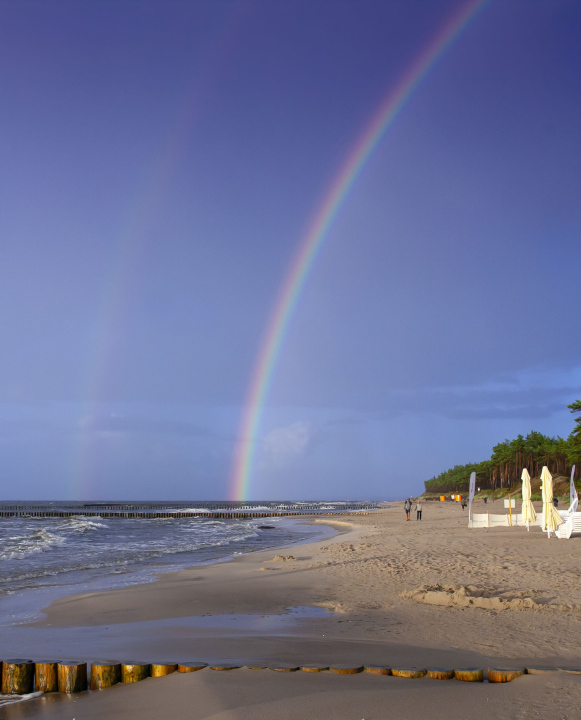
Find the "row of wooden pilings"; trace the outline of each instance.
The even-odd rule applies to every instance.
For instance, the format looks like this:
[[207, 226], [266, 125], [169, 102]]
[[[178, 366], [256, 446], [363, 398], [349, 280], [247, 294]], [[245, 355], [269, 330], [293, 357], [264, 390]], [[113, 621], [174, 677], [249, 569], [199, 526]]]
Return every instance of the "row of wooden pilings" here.
[[[170, 519], [181, 519], [199, 517], [218, 519], [251, 519], [296, 516], [305, 516], [311, 513], [300, 511], [284, 511], [270, 512], [266, 511], [256, 512], [237, 511], [229, 512], [170, 512], [156, 511], [152, 512], [144, 511], [123, 512], [95, 511], [55, 511], [51, 510], [22, 512], [17, 510], [8, 510], [0, 509], [0, 517], [66, 518], [80, 516], [87, 517], [145, 519]], [[317, 512], [315, 516], [320, 517], [355, 515], [365, 515], [370, 513], [362, 511], [348, 511], [344, 512]]]
[[178, 670], [182, 672], [190, 672], [206, 667], [207, 663], [159, 663], [127, 662], [123, 663], [110, 661], [91, 662], [89, 670], [87, 662], [43, 660], [37, 661], [19, 659], [2, 661], [2, 693], [23, 695], [36, 691], [47, 693], [53, 692], [72, 693], [82, 692], [89, 688], [95, 690], [109, 687], [120, 682], [125, 683], [137, 682], [148, 677], [157, 677], [167, 675]]
[[[89, 671], [87, 662], [13, 659], [2, 661], [2, 693], [23, 695], [38, 691], [46, 693], [59, 692], [68, 694], [110, 687], [118, 683], [134, 683], [148, 678], [168, 675], [174, 672], [189, 673], [209, 668], [218, 671], [238, 670], [242, 665], [199, 662], [169, 663], [119, 662], [112, 661], [91, 662]], [[339, 674], [356, 674], [364, 672], [412, 679], [426, 677], [442, 680], [454, 679], [466, 682], [483, 682], [485, 678], [484, 668], [443, 668], [393, 667], [385, 665], [327, 665], [309, 664], [305, 665], [279, 664], [269, 665], [257, 663], [243, 666], [252, 670], [269, 669], [280, 672], [304, 671], [309, 673], [327, 671]], [[514, 668], [488, 668], [487, 679], [490, 683], [509, 682], [524, 674], [539, 674], [557, 669], [539, 666]], [[581, 668], [558, 668], [566, 671], [581, 674]]]

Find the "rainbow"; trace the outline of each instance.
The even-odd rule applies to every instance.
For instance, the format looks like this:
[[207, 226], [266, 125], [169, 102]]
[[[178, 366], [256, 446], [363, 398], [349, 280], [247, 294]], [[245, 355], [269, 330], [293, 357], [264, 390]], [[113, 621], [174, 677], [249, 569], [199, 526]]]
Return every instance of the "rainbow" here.
[[231, 474], [230, 499], [240, 501], [248, 498], [250, 479], [263, 407], [287, 327], [314, 262], [342, 206], [369, 159], [385, 134], [421, 83], [438, 60], [490, 0], [471, 0], [462, 5], [423, 51], [381, 103], [373, 118], [352, 148], [327, 192], [320, 207], [309, 224], [306, 232], [300, 241], [295, 257], [281, 287], [263, 337], [243, 410]]

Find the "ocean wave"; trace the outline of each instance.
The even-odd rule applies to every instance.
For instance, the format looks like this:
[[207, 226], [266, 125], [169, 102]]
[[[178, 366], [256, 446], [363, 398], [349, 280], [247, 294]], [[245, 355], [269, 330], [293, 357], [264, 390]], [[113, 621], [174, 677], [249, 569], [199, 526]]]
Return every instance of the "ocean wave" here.
[[99, 516], [93, 516], [90, 518], [86, 516], [79, 515], [70, 517], [63, 520], [59, 523], [59, 526], [67, 530], [74, 532], [83, 532], [96, 530], [109, 527], [108, 525], [102, 522], [97, 522], [97, 520], [104, 520]]
[[128, 578], [141, 577], [140, 568], [163, 565], [177, 568], [210, 561], [236, 553], [252, 551], [264, 547], [265, 535], [258, 528], [259, 520], [233, 520], [203, 517], [152, 521], [139, 518], [117, 518], [104, 522], [100, 516], [75, 516], [66, 518], [45, 518], [41, 525], [37, 518], [10, 518], [0, 522], [0, 593], [24, 588], [75, 583], [110, 574], [128, 574]]
[[47, 551], [56, 545], [61, 545], [65, 542], [65, 538], [50, 532], [44, 528], [39, 528], [26, 535], [19, 535], [10, 537], [4, 540], [2, 549], [0, 551], [0, 560], [21, 559], [33, 554]]
[[[119, 569], [131, 565], [149, 561], [169, 555], [175, 555], [177, 559], [181, 555], [207, 549], [222, 547], [242, 542], [259, 535], [254, 531], [241, 534], [237, 537], [213, 538], [208, 538], [204, 541], [175, 544], [157, 545], [154, 550], [149, 542], [137, 542], [115, 545], [109, 548], [107, 556], [100, 559], [94, 559], [94, 555], [84, 554], [77, 558], [76, 562], [71, 563], [68, 557], [68, 565], [58, 564], [53, 568], [40, 567], [31, 569], [27, 572], [20, 572], [12, 573], [0, 578], [3, 584], [24, 582], [66, 573], [113, 568]], [[3, 557], [0, 555], [0, 559], [12, 559], [20, 557], [17, 553]]]
[[172, 523], [180, 519], [173, 517], [162, 517], [158, 518], [145, 518], [142, 520], [147, 521], [153, 523], [151, 524], [160, 523], [168, 523], [168, 522]]

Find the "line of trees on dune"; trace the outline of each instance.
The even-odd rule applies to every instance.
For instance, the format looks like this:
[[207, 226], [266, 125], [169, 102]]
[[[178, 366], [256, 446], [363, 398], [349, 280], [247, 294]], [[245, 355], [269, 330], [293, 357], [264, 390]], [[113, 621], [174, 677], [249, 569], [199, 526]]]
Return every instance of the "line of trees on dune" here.
[[[532, 431], [526, 436], [519, 435], [513, 440], [506, 440], [494, 446], [491, 458], [482, 462], [456, 466], [424, 482], [426, 492], [443, 492], [468, 491], [470, 473], [475, 471], [477, 475], [477, 486], [483, 489], [495, 490], [509, 487], [520, 482], [522, 472], [525, 467], [533, 478], [539, 476], [543, 466], [547, 466], [553, 475], [567, 475], [571, 472], [572, 466], [576, 465], [575, 478], [579, 478], [581, 474], [581, 414], [575, 420], [575, 427], [567, 439], [546, 436], [539, 432]], [[578, 400], [567, 406], [573, 414], [581, 413], [581, 400]]]

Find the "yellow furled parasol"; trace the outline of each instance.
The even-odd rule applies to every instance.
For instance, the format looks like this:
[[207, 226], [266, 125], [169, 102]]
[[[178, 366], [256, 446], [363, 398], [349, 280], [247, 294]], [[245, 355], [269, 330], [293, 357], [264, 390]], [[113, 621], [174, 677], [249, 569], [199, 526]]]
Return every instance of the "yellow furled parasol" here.
[[535, 522], [536, 518], [536, 513], [531, 500], [531, 491], [530, 476], [528, 471], [525, 467], [522, 472], [522, 510], [521, 508], [523, 522], [526, 522], [527, 530], [529, 530], [529, 524]]
[[543, 510], [543, 530], [547, 530], [548, 537], [550, 538], [550, 533], [555, 531], [558, 526], [564, 522], [561, 518], [553, 504], [553, 488], [552, 477], [546, 465], [544, 466], [541, 475], [542, 490]]

